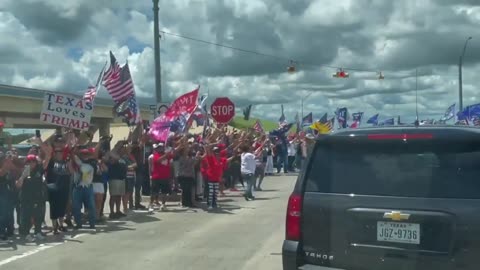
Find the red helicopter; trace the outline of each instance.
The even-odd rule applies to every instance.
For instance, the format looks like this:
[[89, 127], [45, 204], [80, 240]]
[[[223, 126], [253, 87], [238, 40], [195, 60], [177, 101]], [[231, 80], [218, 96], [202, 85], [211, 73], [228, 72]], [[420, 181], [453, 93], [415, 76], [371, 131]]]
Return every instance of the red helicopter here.
[[293, 61], [290, 61], [290, 64], [287, 68], [287, 72], [291, 74], [295, 73], [296, 71], [296, 67]]
[[335, 78], [347, 78], [349, 77], [349, 73], [344, 70], [345, 69], [340, 68], [338, 70], [337, 68], [336, 74], [335, 72], [332, 76]]

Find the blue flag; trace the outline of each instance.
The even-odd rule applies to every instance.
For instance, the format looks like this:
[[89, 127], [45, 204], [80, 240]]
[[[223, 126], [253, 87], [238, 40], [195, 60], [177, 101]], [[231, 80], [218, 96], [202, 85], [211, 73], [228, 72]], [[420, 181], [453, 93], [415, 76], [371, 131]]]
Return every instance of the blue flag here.
[[336, 113], [337, 117], [337, 121], [339, 125], [340, 128], [347, 128], [347, 119], [348, 111], [346, 107], [342, 108], [338, 108]]
[[381, 124], [383, 126], [393, 126], [395, 123], [394, 118], [392, 118], [384, 120]]
[[328, 116], [326, 112], [319, 120], [319, 122], [323, 124], [327, 123], [328, 119]]
[[378, 119], [379, 115], [377, 112], [377, 114], [369, 118], [367, 121], [368, 124], [378, 125]]
[[302, 126], [310, 126], [313, 122], [313, 115], [311, 111], [309, 114], [304, 117], [303, 116], [302, 122]]
[[457, 114], [458, 120], [465, 120], [469, 121], [470, 120], [476, 116], [480, 116], [480, 103], [478, 104], [476, 104], [465, 107], [462, 111]]

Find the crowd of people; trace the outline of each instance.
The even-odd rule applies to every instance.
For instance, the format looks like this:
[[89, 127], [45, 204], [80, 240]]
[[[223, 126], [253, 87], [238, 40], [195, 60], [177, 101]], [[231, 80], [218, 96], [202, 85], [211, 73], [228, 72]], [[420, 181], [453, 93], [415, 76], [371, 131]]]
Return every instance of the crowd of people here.
[[[45, 217], [48, 209], [53, 234], [60, 234], [71, 229], [80, 229], [84, 226], [94, 230], [96, 225], [107, 222], [105, 206], [108, 197], [108, 220], [124, 218], [131, 210], [166, 211], [168, 198], [173, 193], [181, 193], [181, 207], [191, 208], [205, 205], [210, 212], [218, 208], [218, 196], [225, 196], [225, 189], [238, 193], [242, 185], [245, 201], [255, 200], [255, 191], [261, 191], [264, 176], [298, 171], [306, 157], [313, 139], [301, 133], [279, 138], [248, 131], [229, 130], [225, 128], [212, 128], [203, 134], [179, 134], [171, 136], [166, 142], [154, 142], [143, 132], [132, 132], [128, 139], [122, 140], [110, 147], [112, 136], [102, 137], [98, 143], [92, 143], [93, 136], [88, 135], [86, 141], [81, 141], [78, 132], [68, 131], [58, 132], [49, 138], [42, 141], [39, 137], [34, 139], [35, 144], [22, 159], [11, 145], [5, 147], [0, 153], [0, 236], [3, 241], [14, 236], [16, 226], [19, 235], [27, 241], [42, 241], [46, 235], [41, 229], [46, 223]], [[142, 194], [151, 196], [147, 206], [142, 203]]]

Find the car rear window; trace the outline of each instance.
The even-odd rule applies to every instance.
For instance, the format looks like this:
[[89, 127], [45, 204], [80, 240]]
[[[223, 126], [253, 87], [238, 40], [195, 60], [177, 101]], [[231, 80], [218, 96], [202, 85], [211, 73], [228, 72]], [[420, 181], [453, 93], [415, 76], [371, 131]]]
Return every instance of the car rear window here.
[[480, 199], [480, 149], [471, 145], [439, 144], [431, 143], [427, 145], [390, 144], [386, 143], [381, 146], [364, 144], [340, 145], [324, 145], [320, 144], [316, 146], [306, 172], [306, 191], [311, 192], [408, 197], [449, 198]]

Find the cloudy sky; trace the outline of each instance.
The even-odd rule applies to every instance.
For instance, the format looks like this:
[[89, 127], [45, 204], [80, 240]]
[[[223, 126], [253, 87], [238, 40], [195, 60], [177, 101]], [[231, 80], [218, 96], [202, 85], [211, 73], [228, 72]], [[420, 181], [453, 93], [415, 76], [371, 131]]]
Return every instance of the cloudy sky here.
[[[395, 1], [373, 0], [174, 0], [160, 0], [160, 27], [164, 31], [269, 54], [277, 57], [268, 57], [244, 53], [166, 35], [161, 40], [162, 83], [164, 100], [171, 100], [200, 84], [202, 92], [209, 92], [212, 97], [229, 96], [239, 108], [254, 103], [253, 117], [279, 119], [280, 104], [284, 104], [287, 119], [293, 119], [296, 112], [300, 112], [302, 96], [311, 95], [305, 100], [304, 113], [312, 111], [317, 118], [325, 112], [333, 113], [335, 108], [346, 106], [350, 112], [363, 111], [369, 116], [379, 112], [382, 118], [399, 115], [410, 122], [415, 117], [415, 69], [418, 69], [418, 106], [421, 118], [440, 117], [448, 106], [458, 101], [458, 60], [466, 38], [473, 35], [466, 52], [463, 77], [464, 105], [480, 102], [478, 95], [480, 66], [480, 0], [415, 0]], [[113, 51], [122, 64], [128, 59], [137, 91], [142, 103], [153, 103], [154, 89], [153, 24], [152, 0], [0, 0], [0, 83], [34, 88], [81, 93], [95, 79], [108, 57], [108, 50]], [[343, 67], [351, 74], [349, 79], [336, 79], [332, 77], [336, 67]], [[298, 73], [287, 74], [288, 59], [296, 60]], [[377, 71], [382, 71], [386, 79], [377, 81]]]

